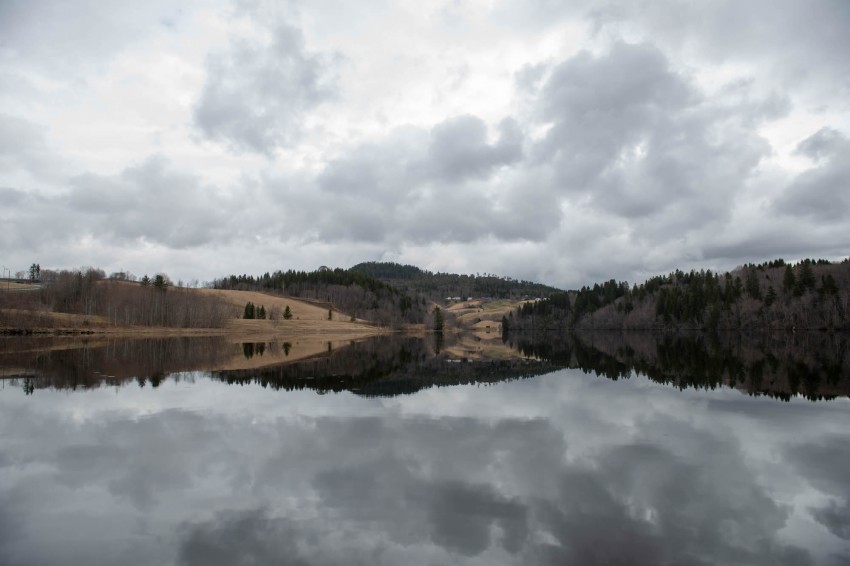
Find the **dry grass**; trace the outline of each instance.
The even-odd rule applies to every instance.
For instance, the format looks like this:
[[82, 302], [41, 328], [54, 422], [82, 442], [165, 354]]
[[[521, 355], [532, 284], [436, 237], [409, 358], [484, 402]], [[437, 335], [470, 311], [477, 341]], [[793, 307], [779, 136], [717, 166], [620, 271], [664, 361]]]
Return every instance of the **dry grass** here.
[[[251, 302], [258, 307], [262, 305], [269, 314], [274, 313], [276, 319], [250, 320], [235, 318], [224, 328], [175, 328], [111, 325], [102, 317], [50, 312], [41, 310], [1, 309], [7, 320], [27, 320], [34, 323], [26, 326], [36, 331], [48, 332], [61, 330], [112, 335], [126, 337], [232, 335], [236, 341], [285, 339], [306, 335], [320, 335], [325, 345], [328, 340], [349, 340], [382, 333], [387, 331], [362, 319], [352, 320], [349, 314], [334, 310], [332, 320], [328, 320], [328, 307], [293, 298], [251, 291], [245, 291], [181, 288], [177, 292], [196, 293], [214, 297], [234, 306], [234, 313], [241, 313], [246, 303]], [[291, 308], [292, 319], [284, 320], [282, 315], [287, 305]]]
[[290, 363], [310, 358], [326, 355], [330, 351], [334, 351], [350, 345], [353, 340], [345, 339], [337, 339], [337, 336], [329, 337], [313, 335], [297, 337], [287, 343], [288, 348], [284, 349], [279, 342], [270, 344], [265, 349], [262, 354], [256, 354], [249, 358], [242, 355], [236, 355], [214, 366], [202, 368], [209, 371], [218, 371], [256, 369]]
[[[332, 320], [328, 320], [328, 308], [295, 298], [267, 294], [262, 292], [202, 289], [197, 292], [215, 296], [238, 307], [240, 312], [249, 301], [258, 307], [263, 306], [268, 314], [275, 313], [275, 319], [249, 320], [239, 318], [232, 321], [227, 329], [231, 332], [240, 335], [255, 335], [269, 337], [308, 334], [332, 334], [336, 337], [353, 337], [381, 333], [381, 329], [361, 319], [352, 320], [349, 314], [334, 310]], [[283, 319], [282, 314], [288, 305], [292, 313], [292, 318], [288, 320]]]
[[40, 289], [40, 285], [25, 283], [21, 283], [2, 281], [4, 282], [0, 282], [0, 292], [5, 291], [32, 291]]
[[514, 310], [525, 301], [498, 300], [492, 301], [478, 301], [461, 302], [450, 306], [447, 310], [456, 316], [459, 324], [465, 327], [472, 327], [485, 330], [486, 326], [490, 326], [492, 330], [498, 330], [501, 326], [501, 318]]
[[443, 350], [452, 358], [464, 358], [470, 360], [503, 360], [524, 358], [522, 354], [502, 342], [500, 332], [487, 334], [473, 333], [464, 333], [458, 336], [457, 342]]

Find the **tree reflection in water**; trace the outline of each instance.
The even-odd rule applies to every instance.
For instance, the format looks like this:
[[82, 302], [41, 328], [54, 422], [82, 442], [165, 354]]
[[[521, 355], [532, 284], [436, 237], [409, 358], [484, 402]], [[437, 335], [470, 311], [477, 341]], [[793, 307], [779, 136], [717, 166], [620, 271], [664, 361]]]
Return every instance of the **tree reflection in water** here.
[[258, 384], [268, 388], [287, 390], [312, 389], [322, 392], [352, 391], [364, 396], [388, 396], [412, 393], [427, 387], [474, 383], [490, 383], [531, 377], [570, 367], [615, 380], [638, 375], [673, 387], [708, 389], [732, 387], [752, 395], [766, 395], [787, 401], [798, 394], [814, 401], [850, 395], [850, 365], [847, 335], [822, 333], [772, 334], [759, 336], [690, 334], [656, 336], [650, 333], [595, 332], [541, 340], [518, 336], [506, 337], [505, 350], [497, 358], [471, 360], [454, 357], [448, 352], [456, 338], [449, 334], [424, 339], [400, 335], [333, 345], [332, 341], [308, 355], [299, 356], [292, 342], [259, 342], [231, 343], [221, 338], [167, 338], [136, 340], [85, 340], [71, 347], [61, 342], [28, 338], [4, 338], [0, 359], [3, 374], [30, 394], [41, 388], [72, 389], [135, 383], [156, 387], [175, 373], [200, 370], [208, 372], [212, 379], [232, 384]]

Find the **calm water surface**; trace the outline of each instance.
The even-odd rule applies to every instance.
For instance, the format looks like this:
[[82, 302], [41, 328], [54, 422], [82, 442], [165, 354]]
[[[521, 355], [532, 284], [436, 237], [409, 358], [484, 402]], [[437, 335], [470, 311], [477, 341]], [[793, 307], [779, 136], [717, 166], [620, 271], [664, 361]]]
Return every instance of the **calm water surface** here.
[[[5, 348], [5, 378], [0, 385], [0, 563], [5, 565], [60, 564], [761, 564], [849, 564], [850, 551], [850, 402], [845, 394], [817, 402], [792, 393], [789, 401], [745, 394], [746, 387], [680, 387], [632, 372], [615, 380], [575, 367], [576, 353], [561, 365], [533, 360], [462, 361], [448, 348], [434, 358], [434, 344], [410, 340], [393, 345], [331, 345], [327, 353], [284, 365], [283, 344], [240, 346], [191, 342], [147, 344], [145, 361], [117, 344], [26, 357], [21, 341]], [[213, 354], [220, 369], [235, 348], [247, 366], [268, 355], [272, 365], [228, 371], [173, 370], [162, 348], [185, 360], [199, 349]]]

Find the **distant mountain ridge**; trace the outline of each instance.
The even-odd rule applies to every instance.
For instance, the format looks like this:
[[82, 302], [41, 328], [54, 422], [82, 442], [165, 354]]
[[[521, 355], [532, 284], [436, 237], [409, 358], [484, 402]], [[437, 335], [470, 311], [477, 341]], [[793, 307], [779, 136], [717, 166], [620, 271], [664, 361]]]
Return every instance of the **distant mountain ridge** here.
[[501, 299], [546, 298], [563, 291], [557, 288], [534, 282], [498, 276], [493, 274], [476, 275], [458, 274], [427, 271], [415, 266], [390, 262], [364, 262], [351, 267], [349, 271], [356, 272], [388, 283], [410, 293], [418, 294], [437, 301], [451, 297], [468, 298], [494, 298]]

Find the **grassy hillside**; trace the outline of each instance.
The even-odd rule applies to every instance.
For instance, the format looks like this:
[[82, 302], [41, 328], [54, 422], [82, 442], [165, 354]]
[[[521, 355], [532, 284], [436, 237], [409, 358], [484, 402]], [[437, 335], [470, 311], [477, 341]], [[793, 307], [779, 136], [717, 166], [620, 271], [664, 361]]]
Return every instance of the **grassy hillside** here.
[[[372, 324], [330, 304], [254, 291], [199, 289], [174, 286], [164, 280], [157, 284], [105, 278], [102, 272], [91, 269], [86, 271], [60, 272], [46, 279], [41, 288], [25, 292], [0, 288], [0, 330], [6, 333], [70, 332], [125, 334], [224, 333], [241, 335], [328, 334], [350, 337], [376, 333], [378, 329]], [[262, 320], [242, 320], [245, 305], [250, 302], [263, 308], [269, 314]], [[291, 316], [288, 320], [282, 316], [288, 306]]]
[[214, 281], [215, 289], [260, 291], [317, 301], [352, 314], [353, 316], [385, 326], [398, 326], [423, 322], [426, 316], [425, 301], [413, 297], [402, 289], [360, 272], [340, 269], [321, 268], [311, 272], [289, 270], [263, 274], [259, 276], [241, 275], [231, 275]]

